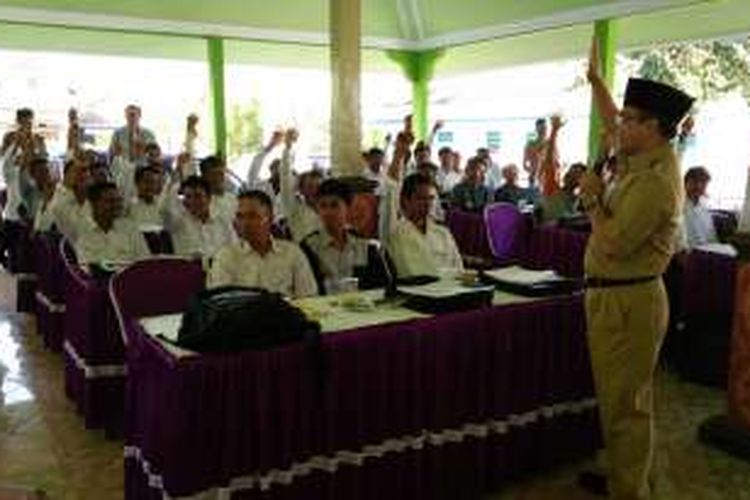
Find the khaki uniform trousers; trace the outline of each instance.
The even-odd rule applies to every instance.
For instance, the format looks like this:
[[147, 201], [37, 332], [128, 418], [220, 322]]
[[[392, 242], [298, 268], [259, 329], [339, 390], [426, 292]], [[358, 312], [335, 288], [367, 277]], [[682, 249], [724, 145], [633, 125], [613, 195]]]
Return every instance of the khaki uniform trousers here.
[[589, 289], [586, 293], [586, 312], [588, 324], [588, 340], [605, 446], [605, 454], [609, 464], [609, 486], [611, 498], [619, 500], [648, 499], [651, 495], [649, 480], [654, 448], [653, 379], [659, 352], [668, 325], [668, 298], [661, 278], [650, 282], [620, 287]]

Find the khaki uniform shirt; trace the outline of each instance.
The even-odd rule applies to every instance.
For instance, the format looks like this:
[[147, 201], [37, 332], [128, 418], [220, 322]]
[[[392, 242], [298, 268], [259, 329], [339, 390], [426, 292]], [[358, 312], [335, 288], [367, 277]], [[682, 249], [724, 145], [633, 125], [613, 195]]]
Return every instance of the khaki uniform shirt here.
[[588, 277], [616, 279], [627, 279], [660, 275], [664, 273], [677, 246], [683, 196], [683, 190], [678, 161], [670, 144], [651, 151], [618, 159], [618, 175], [613, 188], [603, 201], [584, 200], [594, 222], [585, 257], [585, 272]]

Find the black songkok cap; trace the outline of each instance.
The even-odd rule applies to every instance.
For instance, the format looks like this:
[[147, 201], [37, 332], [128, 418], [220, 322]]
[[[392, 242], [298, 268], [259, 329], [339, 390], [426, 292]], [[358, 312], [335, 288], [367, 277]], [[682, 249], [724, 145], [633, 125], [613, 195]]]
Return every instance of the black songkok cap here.
[[643, 79], [631, 78], [628, 82], [625, 94], [624, 105], [638, 109], [654, 116], [669, 125], [676, 127], [689, 111], [694, 103], [694, 98], [671, 86], [657, 82]]

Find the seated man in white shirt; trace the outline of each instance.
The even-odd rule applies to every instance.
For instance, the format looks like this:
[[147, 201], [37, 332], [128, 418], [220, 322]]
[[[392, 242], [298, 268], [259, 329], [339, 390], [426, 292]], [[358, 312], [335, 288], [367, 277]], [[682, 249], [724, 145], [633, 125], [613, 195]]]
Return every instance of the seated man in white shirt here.
[[398, 217], [395, 192], [397, 188], [397, 180], [402, 172], [405, 153], [408, 149], [408, 139], [401, 133], [396, 145], [387, 191], [382, 204], [382, 217], [381, 232], [384, 236], [387, 249], [396, 271], [397, 277], [401, 279], [419, 276], [439, 276], [443, 270], [463, 270], [463, 265], [459, 251], [451, 233], [447, 228], [434, 222], [430, 215], [432, 207], [437, 196], [437, 190], [433, 178], [420, 173], [408, 175], [403, 181], [400, 192], [400, 202], [402, 217]]
[[385, 153], [381, 148], [374, 147], [364, 153], [363, 158], [366, 164], [366, 169], [364, 170], [363, 177], [374, 182], [378, 182], [378, 188], [380, 188], [383, 181]]
[[349, 210], [353, 197], [351, 187], [337, 179], [328, 179], [321, 184], [318, 195], [317, 206], [323, 228], [308, 235], [301, 244], [302, 249], [308, 258], [317, 282], [319, 294], [331, 294], [351, 290], [344, 283], [351, 278], [356, 279], [355, 288], [366, 289], [384, 286], [386, 282], [386, 273], [377, 242], [356, 236], [349, 228], [348, 223]]
[[90, 167], [82, 158], [76, 157], [65, 162], [62, 184], [58, 184], [51, 199], [37, 215], [34, 226], [36, 231], [47, 231], [54, 227], [74, 245], [81, 231], [91, 223], [91, 212], [87, 196], [87, 190], [91, 183]]
[[298, 139], [298, 132], [294, 129], [289, 129], [284, 134], [285, 148], [282, 155], [280, 178], [280, 190], [281, 204], [283, 215], [286, 220], [294, 241], [299, 242], [313, 232], [320, 229], [321, 225], [316, 209], [315, 204], [319, 187], [322, 180], [322, 172], [314, 170], [299, 175], [298, 179], [299, 193], [295, 188], [295, 182], [293, 173], [294, 157], [293, 148]]
[[684, 177], [685, 193], [684, 214], [685, 234], [688, 248], [694, 248], [718, 242], [712, 216], [709, 210], [703, 202], [708, 184], [712, 178], [706, 169], [702, 167], [692, 167], [686, 173]]
[[182, 183], [179, 190], [184, 198], [180, 201], [178, 197], [178, 191], [172, 181], [165, 196], [163, 212], [166, 222], [166, 226], [172, 237], [175, 254], [187, 257], [212, 257], [219, 249], [235, 240], [236, 236], [230, 223], [224, 219], [214, 216], [211, 211], [209, 186], [204, 179], [196, 176], [190, 176]]
[[162, 227], [164, 223], [161, 211], [160, 198], [162, 183], [162, 171], [154, 166], [147, 166], [137, 169], [134, 176], [137, 195], [131, 202], [127, 208], [128, 212], [128, 216], [135, 226], [142, 229], [147, 228], [153, 230], [158, 227]]
[[438, 155], [440, 162], [439, 168], [436, 177], [440, 195], [447, 195], [452, 191], [455, 186], [461, 182], [463, 177], [460, 171], [457, 154], [448, 146], [439, 149]]
[[116, 263], [124, 264], [148, 257], [149, 251], [143, 235], [127, 219], [120, 217], [122, 203], [115, 183], [109, 182], [102, 182], [92, 185], [88, 190], [88, 195], [93, 223], [86, 226], [82, 231], [75, 244], [76, 251], [80, 264]]
[[274, 239], [271, 233], [273, 218], [272, 200], [265, 192], [255, 190], [240, 194], [238, 198], [238, 207], [236, 221], [240, 241], [226, 246], [215, 255], [208, 278], [209, 287], [234, 285], [239, 286], [257, 287], [296, 298], [316, 295], [317, 287], [315, 279], [305, 256], [297, 245], [290, 242]]
[[226, 168], [223, 158], [213, 155], [205, 158], [200, 161], [199, 165], [201, 176], [209, 186], [211, 198], [211, 212], [213, 216], [221, 219], [231, 224], [234, 219], [237, 203], [236, 195], [227, 191]]

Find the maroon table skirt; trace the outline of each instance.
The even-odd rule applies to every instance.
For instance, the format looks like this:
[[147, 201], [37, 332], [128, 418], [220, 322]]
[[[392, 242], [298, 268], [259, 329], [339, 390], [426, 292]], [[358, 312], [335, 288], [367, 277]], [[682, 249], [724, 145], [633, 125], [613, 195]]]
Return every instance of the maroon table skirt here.
[[121, 433], [123, 417], [124, 395], [125, 358], [123, 344], [108, 292], [108, 281], [95, 279], [82, 273], [74, 274], [66, 270], [64, 277], [65, 310], [63, 319], [66, 393], [76, 404], [83, 416], [87, 428], [104, 428], [108, 433], [116, 435]]
[[133, 326], [127, 361], [125, 470], [127, 499], [140, 499], [192, 495], [224, 488], [225, 498], [470, 499], [497, 488], [504, 480], [527, 472], [585, 456], [597, 449], [600, 439], [580, 297], [566, 297], [528, 304], [484, 309], [327, 335], [322, 340], [326, 370], [322, 375], [308, 346], [294, 345], [270, 351], [174, 358], [155, 340]]
[[676, 327], [669, 332], [671, 337], [668, 341], [670, 361], [681, 375], [694, 382], [725, 388], [728, 375], [728, 365], [735, 306], [735, 292], [738, 267], [737, 259], [724, 255], [700, 251], [691, 251], [682, 259], [679, 280], [674, 286], [680, 286], [679, 293], [672, 293], [672, 299], [676, 301], [673, 308]]

